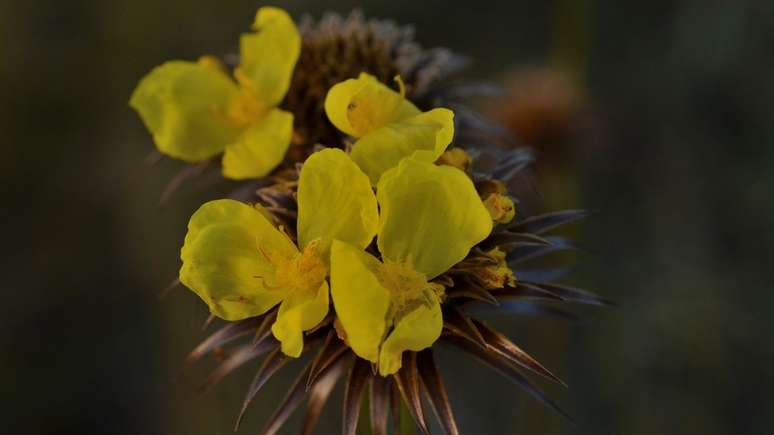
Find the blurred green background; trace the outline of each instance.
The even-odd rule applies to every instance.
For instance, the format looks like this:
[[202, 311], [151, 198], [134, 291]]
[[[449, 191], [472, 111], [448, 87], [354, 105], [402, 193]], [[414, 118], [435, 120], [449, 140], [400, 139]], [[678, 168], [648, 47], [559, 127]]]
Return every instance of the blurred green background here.
[[[571, 385], [569, 389], [545, 387], [578, 420], [575, 428], [476, 363], [451, 352], [441, 352], [442, 367], [463, 434], [694, 434], [769, 434], [774, 426], [772, 319], [774, 299], [770, 280], [773, 239], [771, 187], [774, 180], [774, 2], [706, 0], [620, 2], [611, 0], [474, 2], [470, 1], [307, 1], [275, 2], [296, 16], [361, 7], [367, 15], [416, 25], [418, 39], [424, 46], [445, 46], [476, 59], [467, 77], [508, 82], [509, 71], [535, 65], [568, 71], [583, 102], [566, 137], [548, 140], [531, 178], [538, 196], [552, 207], [589, 207], [601, 212], [574, 230], [588, 251], [569, 280], [619, 302], [619, 309], [581, 310], [583, 320], [490, 318]], [[253, 370], [244, 368], [203, 397], [194, 391], [210, 366], [207, 362], [185, 370], [181, 360], [203, 335], [204, 307], [192, 293], [180, 289], [161, 301], [156, 295], [175, 275], [187, 217], [213, 189], [187, 189], [164, 208], [157, 206], [161, 188], [182, 165], [167, 160], [152, 168], [144, 165], [152, 141], [126, 102], [139, 77], [164, 60], [233, 52], [239, 33], [247, 29], [259, 2], [238, 0], [20, 1], [0, 2], [0, 160], [3, 242], [0, 317], [1, 420], [4, 434], [227, 434], [231, 428]], [[248, 415], [241, 433], [257, 433], [290, 381], [286, 378], [270, 383]], [[329, 402], [319, 433], [338, 433], [340, 409]], [[297, 433], [297, 418], [283, 433]]]

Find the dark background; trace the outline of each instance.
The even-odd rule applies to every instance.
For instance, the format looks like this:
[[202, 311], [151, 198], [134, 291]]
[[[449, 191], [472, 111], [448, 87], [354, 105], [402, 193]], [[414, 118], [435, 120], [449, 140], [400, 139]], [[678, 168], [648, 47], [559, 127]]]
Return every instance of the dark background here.
[[[622, 2], [612, 0], [475, 2], [471, 1], [296, 1], [280, 3], [295, 16], [362, 7], [367, 15], [416, 24], [418, 40], [426, 46], [443, 45], [477, 59], [467, 76], [506, 82], [511, 70], [531, 66], [563, 68], [576, 79], [577, 92], [584, 95], [579, 124], [560, 147], [537, 148], [544, 162], [534, 169], [535, 188], [550, 207], [589, 207], [601, 212], [573, 230], [590, 253], [578, 258], [578, 272], [567, 280], [618, 301], [620, 308], [584, 310], [582, 322], [532, 318], [490, 318], [569, 383], [569, 389], [545, 387], [578, 420], [575, 428], [474, 362], [450, 352], [442, 353], [442, 366], [463, 434], [655, 434], [768, 434], [774, 425], [772, 321], [774, 295], [769, 279], [773, 243], [771, 187], [774, 180], [774, 2], [705, 0]], [[3, 434], [228, 434], [253, 370], [243, 369], [203, 397], [194, 392], [209, 364], [183, 370], [182, 358], [203, 335], [199, 329], [206, 316], [203, 303], [183, 289], [159, 301], [156, 294], [175, 276], [187, 217], [212, 191], [189, 188], [162, 209], [158, 204], [159, 191], [182, 164], [168, 160], [149, 168], [142, 163], [152, 147], [151, 139], [126, 102], [139, 77], [164, 60], [233, 51], [239, 34], [250, 25], [258, 2], [186, 0], [85, 1], [3, 1], [0, 5], [0, 175], [2, 240], [0, 324], [0, 420]], [[256, 433], [287, 385], [285, 379], [270, 383], [246, 419], [242, 433]], [[320, 433], [337, 433], [340, 410], [329, 405]], [[297, 419], [285, 433], [296, 433]]]

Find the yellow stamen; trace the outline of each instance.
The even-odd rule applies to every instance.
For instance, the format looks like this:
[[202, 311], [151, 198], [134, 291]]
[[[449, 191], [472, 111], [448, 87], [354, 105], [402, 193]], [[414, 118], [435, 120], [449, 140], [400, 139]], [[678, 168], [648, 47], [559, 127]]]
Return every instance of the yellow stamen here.
[[513, 200], [506, 195], [498, 193], [492, 193], [483, 201], [484, 205], [489, 212], [492, 219], [495, 223], [508, 223], [512, 221], [515, 216], [515, 206]]
[[506, 257], [506, 253], [498, 247], [495, 248], [483, 254], [496, 263], [472, 269], [473, 275], [482, 286], [486, 289], [497, 289], [502, 288], [507, 285], [513, 288], [516, 284], [516, 278], [507, 263]]
[[431, 307], [433, 303], [437, 303], [437, 299], [441, 297], [444, 289], [442, 285], [428, 282], [424, 275], [414, 270], [407, 263], [399, 262], [394, 262], [386, 260], [378, 272], [377, 277], [381, 284], [392, 293], [390, 312], [388, 314], [388, 322], [400, 317], [411, 311], [419, 304]]
[[318, 250], [319, 242], [312, 242], [300, 253], [293, 258], [285, 259], [278, 259], [275, 262], [277, 287], [287, 292], [303, 291], [312, 292], [316, 292], [324, 280], [327, 273], [327, 268], [320, 257]]

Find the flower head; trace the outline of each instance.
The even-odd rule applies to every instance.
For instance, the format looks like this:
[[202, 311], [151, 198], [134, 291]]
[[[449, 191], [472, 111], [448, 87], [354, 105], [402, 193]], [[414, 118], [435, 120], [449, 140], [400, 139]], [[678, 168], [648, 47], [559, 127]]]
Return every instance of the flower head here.
[[[498, 146], [511, 142], [506, 131], [460, 103], [459, 98], [482, 87], [451, 86], [431, 91], [428, 85], [461, 64], [444, 49], [423, 51], [414, 43], [408, 29], [352, 14], [346, 21], [329, 14], [315, 25], [301, 25], [300, 33], [284, 10], [260, 8], [252, 32], [241, 37], [239, 62], [231, 76], [217, 59], [205, 56], [197, 62], [171, 61], [155, 69], [142, 80], [130, 102], [150, 130], [161, 152], [191, 162], [206, 160], [208, 164], [184, 169], [171, 185], [179, 185], [191, 169], [212, 168], [213, 157], [223, 152], [222, 173], [231, 178], [269, 177], [276, 184], [246, 183], [231, 195], [256, 204], [227, 199], [207, 202], [191, 217], [181, 256], [180, 280], [207, 304], [212, 314], [229, 322], [192, 351], [192, 361], [246, 335], [255, 338], [226, 352], [208, 381], [211, 385], [237, 367], [268, 353], [248, 391], [239, 418], [268, 379], [290, 358], [314, 352], [264, 431], [275, 434], [306, 396], [309, 401], [305, 430], [312, 428], [334, 385], [351, 366], [345, 382], [343, 434], [355, 434], [364, 389], [369, 386], [373, 433], [387, 433], [389, 408], [402, 399], [421, 432], [428, 435], [421, 395], [424, 390], [445, 434], [459, 434], [432, 348], [437, 341], [448, 343], [488, 364], [554, 410], [562, 411], [522, 374], [531, 373], [562, 383], [558, 378], [502, 334], [472, 316], [488, 310], [542, 310], [534, 301], [568, 301], [602, 305], [608, 302], [583, 290], [551, 282], [563, 269], [523, 266], [526, 262], [574, 247], [565, 239], [544, 233], [588, 215], [579, 209], [524, 218], [509, 190], [513, 177], [533, 159], [526, 150], [501, 150]], [[436, 105], [456, 107], [457, 143], [473, 150], [447, 149], [455, 134], [455, 113]], [[383, 84], [394, 76], [398, 91]]]
[[443, 323], [440, 304], [444, 286], [429, 282], [466, 257], [471, 248], [490, 234], [492, 221], [469, 178], [463, 172], [451, 167], [443, 167], [407, 158], [400, 165], [383, 175], [377, 187], [377, 196], [380, 207], [379, 230], [376, 242], [383, 261], [377, 260], [374, 256], [344, 242], [334, 241], [331, 257], [331, 290], [335, 308], [348, 343], [356, 354], [362, 358], [378, 364], [380, 373], [384, 376], [395, 373], [401, 366], [401, 355], [405, 350], [419, 351], [432, 345], [440, 336]]
[[351, 157], [369, 177], [374, 185], [378, 182], [381, 175], [407, 157], [411, 157], [420, 161], [433, 162], [442, 154], [453, 138], [454, 131], [453, 114], [450, 110], [442, 108], [434, 109], [423, 113], [413, 104], [405, 99], [405, 93], [400, 77], [396, 78], [401, 92], [396, 92], [386, 86], [369, 74], [361, 73], [357, 79], [350, 79], [333, 86], [326, 96], [325, 111], [331, 122], [341, 131], [358, 139], [352, 147]]
[[276, 321], [272, 327], [273, 335], [281, 341], [283, 352], [291, 356], [299, 356], [303, 347], [302, 333], [320, 323], [328, 312], [328, 285], [326, 281], [330, 245], [334, 239], [343, 240], [362, 249], [368, 245], [376, 232], [377, 220], [376, 202], [367, 178], [341, 150], [327, 149], [312, 155], [301, 171], [298, 189], [298, 246], [280, 228], [275, 227], [269, 214], [258, 205], [252, 206], [233, 200], [217, 200], [206, 203], [192, 216], [181, 255], [183, 263], [180, 273], [181, 282], [200, 296], [209, 306], [214, 316], [233, 321], [261, 315], [281, 302]]
[[276, 107], [283, 99], [288, 89], [295, 64], [300, 53], [301, 41], [295, 24], [285, 11], [270, 6], [258, 9], [253, 26], [254, 33], [243, 34], [240, 39], [241, 62], [234, 72], [234, 78], [230, 77], [221, 63], [213, 57], [204, 56], [198, 62], [180, 61], [169, 61], [157, 67], [142, 79], [130, 99], [130, 104], [139, 114], [151, 133], [160, 152], [190, 162], [199, 162], [223, 153], [223, 175], [235, 179], [255, 178], [264, 176], [281, 163], [289, 146], [293, 129], [293, 115]]

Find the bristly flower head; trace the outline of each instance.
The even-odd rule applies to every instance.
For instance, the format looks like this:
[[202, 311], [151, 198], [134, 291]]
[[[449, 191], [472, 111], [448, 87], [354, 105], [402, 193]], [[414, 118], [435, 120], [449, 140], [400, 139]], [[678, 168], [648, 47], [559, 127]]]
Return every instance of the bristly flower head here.
[[[506, 311], [512, 307], [540, 312], [538, 301], [570, 301], [601, 305], [608, 302], [580, 289], [552, 283], [561, 269], [533, 270], [522, 268], [528, 260], [574, 247], [564, 238], [544, 235], [555, 227], [587, 216], [577, 209], [525, 218], [517, 215], [517, 201], [509, 195], [508, 183], [532, 158], [520, 149], [505, 153], [488, 169], [478, 163], [479, 151], [448, 148], [455, 138], [455, 114], [450, 108], [419, 106], [410, 97], [400, 74], [380, 78], [363, 68], [330, 84], [317, 98], [319, 119], [293, 115], [277, 107], [300, 107], [282, 99], [307, 91], [299, 77], [309, 77], [315, 58], [304, 51], [327, 46], [320, 29], [298, 33], [287, 13], [275, 8], [260, 8], [256, 20], [256, 33], [242, 36], [240, 63], [231, 79], [211, 57], [197, 63], [177, 61], [160, 66], [143, 79], [130, 102], [140, 113], [161, 152], [195, 162], [223, 153], [222, 174], [234, 178], [272, 177], [259, 189], [251, 188], [243, 200], [219, 199], [203, 204], [191, 217], [182, 250], [179, 280], [207, 304], [213, 317], [229, 322], [194, 350], [188, 360], [195, 360], [244, 335], [254, 338], [225, 356], [206, 383], [210, 385], [245, 363], [268, 353], [247, 393], [238, 421], [261, 388], [289, 359], [314, 354], [263, 432], [274, 435], [307, 396], [309, 405], [303, 433], [311, 432], [334, 386], [349, 366], [344, 395], [343, 434], [355, 435], [363, 391], [369, 385], [372, 433], [386, 435], [390, 410], [395, 418], [400, 397], [422, 433], [428, 433], [420, 392], [425, 391], [446, 435], [459, 433], [433, 354], [437, 343], [450, 344], [493, 367], [549, 407], [562, 411], [523, 375], [526, 371], [560, 383], [558, 378], [503, 335], [471, 315], [472, 309]], [[307, 147], [294, 166], [286, 155], [293, 130], [307, 137], [294, 142]], [[335, 138], [326, 147], [309, 147], [309, 137]], [[300, 53], [303, 72], [290, 78]], [[336, 129], [336, 135], [320, 134], [322, 124]], [[363, 18], [350, 18], [357, 35]], [[394, 80], [397, 91], [386, 85]], [[392, 59], [389, 49], [382, 59]]]

